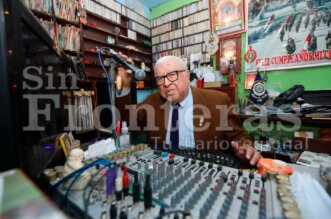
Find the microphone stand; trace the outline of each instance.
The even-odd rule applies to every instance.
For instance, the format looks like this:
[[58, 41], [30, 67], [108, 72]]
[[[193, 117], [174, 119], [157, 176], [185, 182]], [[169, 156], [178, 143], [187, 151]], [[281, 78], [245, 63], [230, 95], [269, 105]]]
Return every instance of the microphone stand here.
[[118, 66], [118, 62], [113, 58], [111, 58], [110, 61], [110, 69], [108, 75], [109, 73], [109, 79], [107, 82], [111, 87], [111, 108], [112, 117], [113, 129], [113, 133], [115, 142], [116, 144], [117, 136], [118, 138], [116, 131], [116, 125], [117, 121], [116, 116], [116, 111], [115, 100], [116, 94], [115, 96], [116, 88], [115, 82], [116, 80], [116, 67]]

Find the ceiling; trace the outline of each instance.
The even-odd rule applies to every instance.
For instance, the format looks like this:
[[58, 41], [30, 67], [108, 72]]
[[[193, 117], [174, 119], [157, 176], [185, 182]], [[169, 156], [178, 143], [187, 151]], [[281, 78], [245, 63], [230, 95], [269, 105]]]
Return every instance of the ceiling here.
[[169, 0], [139, 0], [140, 2], [148, 8], [153, 8], [159, 5], [168, 1]]

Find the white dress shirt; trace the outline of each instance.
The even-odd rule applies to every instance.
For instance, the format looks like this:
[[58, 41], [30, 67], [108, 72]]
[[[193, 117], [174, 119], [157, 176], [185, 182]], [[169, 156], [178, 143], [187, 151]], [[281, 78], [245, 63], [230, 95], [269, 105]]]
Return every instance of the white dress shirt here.
[[[191, 89], [190, 87], [187, 97], [179, 103], [180, 107], [178, 109], [178, 119], [179, 119], [178, 123], [179, 129], [179, 146], [183, 148], [195, 148], [194, 128], [193, 123], [193, 98]], [[172, 112], [173, 108], [171, 104], [169, 102], [170, 108], [169, 110], [168, 125], [166, 137], [166, 144], [170, 144], [170, 135], [172, 116]]]

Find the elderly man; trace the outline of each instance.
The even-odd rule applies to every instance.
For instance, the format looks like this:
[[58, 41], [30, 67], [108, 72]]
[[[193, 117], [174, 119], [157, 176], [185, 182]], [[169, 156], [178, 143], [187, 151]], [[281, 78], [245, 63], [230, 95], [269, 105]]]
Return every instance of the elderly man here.
[[[261, 157], [260, 153], [252, 146], [252, 141], [250, 137], [242, 127], [241, 122], [234, 112], [229, 97], [224, 93], [217, 91], [190, 87], [189, 72], [186, 65], [181, 58], [174, 56], [166, 56], [159, 59], [156, 63], [154, 69], [156, 83], [159, 89], [159, 93], [150, 95], [143, 103], [139, 105], [136, 111], [137, 120], [138, 124], [147, 135], [149, 140], [152, 145], [168, 145], [172, 148], [193, 148], [213, 151], [232, 150], [237, 157], [244, 161], [248, 162], [254, 166]], [[130, 127], [135, 123], [134, 118], [130, 118]], [[130, 61], [127, 57], [123, 57]], [[128, 69], [127, 73], [131, 73]]]

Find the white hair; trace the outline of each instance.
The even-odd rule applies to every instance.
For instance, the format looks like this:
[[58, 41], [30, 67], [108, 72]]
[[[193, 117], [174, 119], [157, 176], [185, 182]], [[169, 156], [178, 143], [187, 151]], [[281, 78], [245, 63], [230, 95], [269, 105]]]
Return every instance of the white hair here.
[[158, 65], [162, 64], [166, 64], [165, 63], [169, 65], [177, 65], [181, 67], [180, 71], [181, 70], [187, 70], [187, 67], [185, 63], [180, 57], [174, 56], [166, 56], [159, 58], [155, 65], [155, 67]]

